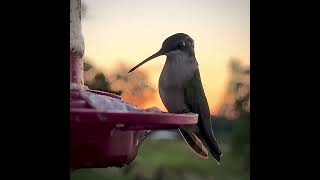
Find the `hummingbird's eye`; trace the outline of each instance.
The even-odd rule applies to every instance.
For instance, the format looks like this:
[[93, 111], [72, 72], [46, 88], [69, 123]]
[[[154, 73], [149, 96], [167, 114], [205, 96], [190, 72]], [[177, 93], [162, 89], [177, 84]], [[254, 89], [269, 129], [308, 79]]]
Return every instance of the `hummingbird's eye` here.
[[179, 42], [178, 42], [176, 46], [177, 46], [178, 50], [179, 49], [183, 47], [185, 47], [185, 42], [181, 41]]

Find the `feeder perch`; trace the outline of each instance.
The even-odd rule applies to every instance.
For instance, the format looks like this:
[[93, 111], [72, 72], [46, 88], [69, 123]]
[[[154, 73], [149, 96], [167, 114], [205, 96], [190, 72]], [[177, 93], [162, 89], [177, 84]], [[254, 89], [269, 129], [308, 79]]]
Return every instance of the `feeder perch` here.
[[81, 0], [70, 0], [70, 95], [70, 169], [88, 168], [121, 167], [133, 161], [137, 155], [139, 146], [147, 136], [151, 130], [170, 129], [175, 129], [183, 125], [193, 124], [197, 123], [198, 114], [173, 114], [149, 109], [145, 110], [122, 100], [121, 97], [110, 93], [88, 89], [84, 84], [83, 71], [83, 62], [82, 57], [84, 53], [84, 44], [83, 37], [81, 33]]

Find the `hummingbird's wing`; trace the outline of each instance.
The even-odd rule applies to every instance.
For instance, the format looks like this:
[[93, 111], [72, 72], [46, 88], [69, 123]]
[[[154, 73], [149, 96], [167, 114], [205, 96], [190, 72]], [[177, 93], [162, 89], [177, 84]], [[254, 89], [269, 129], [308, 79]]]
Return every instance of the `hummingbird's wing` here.
[[184, 86], [185, 102], [192, 113], [197, 113], [198, 115], [198, 121], [197, 125], [198, 125], [201, 136], [201, 139], [203, 139], [207, 145], [210, 152], [217, 161], [220, 162], [220, 158], [222, 154], [217, 142], [214, 136], [212, 129], [212, 124], [209, 107], [208, 104], [202, 84], [199, 69], [197, 69], [194, 74], [192, 78], [188, 81], [186, 83]]

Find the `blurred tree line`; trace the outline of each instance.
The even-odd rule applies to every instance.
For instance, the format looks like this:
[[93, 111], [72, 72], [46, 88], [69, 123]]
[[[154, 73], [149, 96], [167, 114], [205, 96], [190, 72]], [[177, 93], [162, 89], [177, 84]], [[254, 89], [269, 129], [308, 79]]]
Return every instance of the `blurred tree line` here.
[[225, 102], [227, 103], [231, 103], [230, 110], [226, 112], [230, 113], [224, 115], [227, 117], [231, 117], [235, 122], [233, 131], [231, 135], [231, 143], [232, 151], [235, 156], [243, 159], [244, 163], [244, 170], [249, 173], [250, 169], [250, 68], [240, 63], [239, 59], [231, 59], [229, 69], [231, 70], [230, 75], [230, 80], [227, 92], [230, 97], [230, 101]]
[[[89, 89], [97, 90], [102, 91], [113, 93], [118, 94], [116, 95], [121, 95], [122, 93], [122, 91], [120, 90], [116, 90], [118, 91], [112, 89], [110, 83], [110, 82], [105, 75], [101, 72], [97, 72], [93, 79], [91, 80], [87, 80], [86, 78], [84, 84], [89, 87]], [[87, 58], [84, 58], [84, 73], [85, 73], [91, 69], [94, 67], [89, 63], [87, 62], [86, 61]]]
[[84, 84], [90, 89], [108, 92], [118, 94], [116, 95], [121, 95], [123, 99], [127, 101], [143, 108], [147, 108], [145, 106], [148, 102], [152, 102], [156, 94], [156, 90], [150, 86], [149, 77], [147, 73], [142, 70], [137, 70], [136, 72], [129, 75], [128, 73], [129, 67], [125, 63], [119, 62], [117, 66], [108, 72], [108, 76], [100, 70], [96, 68], [90, 63], [90, 59], [88, 57], [84, 57], [84, 77], [85, 81]]

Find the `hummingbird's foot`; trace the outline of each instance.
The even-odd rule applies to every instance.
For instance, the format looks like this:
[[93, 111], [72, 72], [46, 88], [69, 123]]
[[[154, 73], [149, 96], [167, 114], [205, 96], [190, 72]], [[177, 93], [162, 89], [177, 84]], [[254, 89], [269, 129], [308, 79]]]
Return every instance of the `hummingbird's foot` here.
[[155, 107], [153, 107], [145, 109], [145, 111], [150, 112], [161, 113], [162, 112], [159, 108]]
[[183, 110], [177, 114], [195, 114], [193, 113], [189, 110], [185, 109], [186, 110]]

